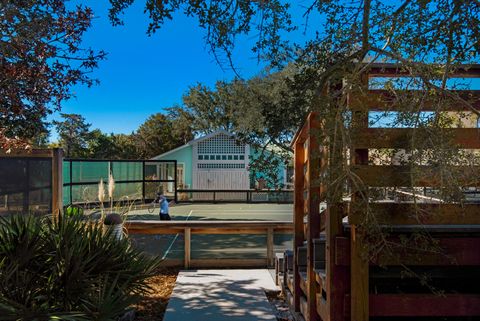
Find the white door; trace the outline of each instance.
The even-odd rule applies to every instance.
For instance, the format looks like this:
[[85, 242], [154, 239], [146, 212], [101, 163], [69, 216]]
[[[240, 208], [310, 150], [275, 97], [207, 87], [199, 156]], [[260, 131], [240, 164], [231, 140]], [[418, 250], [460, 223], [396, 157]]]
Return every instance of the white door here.
[[236, 171], [214, 170], [201, 170], [196, 172], [195, 189], [223, 190], [244, 190], [249, 188], [249, 175], [247, 171]]

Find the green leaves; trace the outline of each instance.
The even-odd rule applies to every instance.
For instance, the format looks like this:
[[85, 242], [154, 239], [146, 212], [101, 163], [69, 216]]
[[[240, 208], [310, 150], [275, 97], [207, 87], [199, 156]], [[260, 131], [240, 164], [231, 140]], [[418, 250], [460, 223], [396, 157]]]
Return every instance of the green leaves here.
[[82, 84], [90, 86], [97, 82], [88, 75], [105, 56], [105, 52], [81, 48], [82, 36], [90, 26], [93, 14], [90, 8], [80, 5], [72, 9], [67, 8], [66, 1], [53, 0], [31, 1], [10, 1], [0, 0], [0, 28], [1, 32], [0, 51], [0, 116], [0, 128], [4, 128], [6, 136], [12, 138], [16, 136], [26, 139], [33, 139], [46, 130], [45, 117], [61, 107], [61, 102], [75, 95], [70, 88], [75, 85]]
[[60, 219], [56, 220], [26, 216], [14, 216], [7, 218], [0, 218], [0, 320], [115, 320], [131, 305], [137, 302], [149, 288], [145, 283], [145, 279], [153, 275], [159, 260], [146, 257], [130, 246], [128, 240], [119, 241], [104, 233], [101, 226], [72, 219]]

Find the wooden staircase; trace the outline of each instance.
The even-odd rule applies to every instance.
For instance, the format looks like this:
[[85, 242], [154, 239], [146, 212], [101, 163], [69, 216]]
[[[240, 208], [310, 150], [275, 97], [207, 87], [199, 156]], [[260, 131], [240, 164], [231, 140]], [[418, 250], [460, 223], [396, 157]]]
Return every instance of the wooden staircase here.
[[[383, 321], [480, 320], [480, 204], [433, 203], [425, 202], [415, 203], [369, 202], [368, 206], [376, 213], [382, 213], [389, 240], [396, 241], [414, 235], [420, 229], [436, 241], [440, 252], [424, 251], [412, 241], [412, 246], [399, 249], [394, 258], [385, 251], [379, 251], [375, 258], [367, 261], [362, 255], [367, 241], [363, 239], [362, 222], [367, 212], [358, 207], [357, 195], [353, 193], [350, 200], [334, 199], [327, 202], [328, 190], [323, 173], [334, 164], [333, 160], [346, 154], [331, 149], [328, 143], [318, 141], [318, 133], [323, 126], [317, 114], [311, 113], [294, 140], [295, 165], [294, 249], [284, 254], [284, 275], [282, 287], [292, 310], [298, 312], [305, 321], [361, 321], [374, 320]], [[413, 128], [369, 128], [368, 123], [368, 111], [385, 110], [388, 103], [379, 104], [379, 99], [385, 99], [387, 93], [370, 89], [367, 102], [353, 98], [349, 99], [353, 122], [358, 125], [351, 152], [350, 170], [363, 180], [368, 187], [383, 188], [407, 186], [409, 169], [401, 166], [378, 166], [368, 162], [369, 149], [388, 148], [407, 148], [408, 140], [413, 134]], [[480, 149], [480, 128], [451, 128], [452, 138], [462, 149]], [[398, 76], [399, 68], [395, 65], [384, 64], [378, 65], [372, 64], [367, 79], [372, 76], [393, 77]], [[418, 183], [420, 187], [435, 187], [440, 183], [433, 168], [424, 167], [424, 177]], [[461, 69], [457, 76], [480, 77], [480, 65]], [[473, 105], [480, 108], [480, 91], [470, 91], [460, 95], [477, 98]], [[478, 187], [480, 182], [470, 181], [468, 186]], [[464, 107], [452, 105], [452, 110], [461, 111]], [[420, 218], [412, 214], [419, 209], [423, 214]], [[428, 112], [429, 104], [423, 108]]]

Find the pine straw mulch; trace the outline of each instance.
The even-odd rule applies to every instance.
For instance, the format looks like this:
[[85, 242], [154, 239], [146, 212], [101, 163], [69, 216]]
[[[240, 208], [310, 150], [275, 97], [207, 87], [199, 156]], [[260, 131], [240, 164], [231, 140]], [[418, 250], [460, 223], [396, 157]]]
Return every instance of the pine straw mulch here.
[[136, 315], [135, 321], [159, 321], [163, 320], [163, 317], [166, 310], [169, 299], [175, 285], [179, 269], [171, 268], [161, 268], [156, 275], [148, 279], [149, 284], [153, 290], [150, 294], [146, 295], [142, 301], [137, 305], [135, 307]]
[[288, 305], [285, 300], [285, 298], [281, 292], [279, 291], [266, 291], [265, 293], [269, 302], [272, 306], [272, 308], [275, 314], [277, 321], [291, 321], [295, 320], [295, 319], [291, 313]]

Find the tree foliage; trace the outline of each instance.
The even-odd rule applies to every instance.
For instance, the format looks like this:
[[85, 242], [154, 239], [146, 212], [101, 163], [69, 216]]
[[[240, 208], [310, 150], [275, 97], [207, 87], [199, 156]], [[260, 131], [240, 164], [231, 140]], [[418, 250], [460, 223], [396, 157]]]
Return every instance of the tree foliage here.
[[96, 81], [88, 75], [105, 55], [103, 51], [98, 52], [80, 47], [83, 34], [90, 27], [93, 14], [90, 8], [79, 5], [72, 9], [67, 8], [66, 1], [60, 0], [28, 0], [16, 1], [0, 0], [0, 7], [0, 76], [0, 127], [5, 129], [4, 136], [12, 138], [16, 136], [25, 139], [30, 139], [45, 131], [45, 117], [54, 110], [59, 110], [63, 101], [73, 96], [71, 88], [75, 84], [93, 85]]
[[[145, 1], [151, 20], [150, 33], [173, 17], [173, 13], [180, 12], [196, 17], [206, 33], [206, 42], [215, 57], [220, 52], [231, 61], [236, 38], [240, 35], [257, 36], [257, 42], [253, 50], [276, 67], [285, 62], [294, 61], [299, 73], [294, 77], [293, 88], [315, 92], [308, 110], [317, 111], [322, 130], [317, 133], [319, 142], [330, 148], [328, 167], [322, 174], [322, 180], [327, 186], [327, 203], [334, 204], [349, 196], [354, 198], [353, 206], [362, 211], [364, 220], [359, 224], [359, 231], [364, 231], [373, 245], [368, 248], [374, 256], [380, 248], [398, 258], [398, 248], [387, 242], [378, 220], [378, 213], [373, 213], [369, 203], [383, 193], [369, 187], [351, 171], [349, 155], [353, 155], [360, 118], [368, 119], [370, 126], [412, 128], [415, 132], [409, 140], [409, 150], [385, 149], [376, 156], [372, 154], [368, 161], [382, 165], [399, 163], [409, 168], [410, 186], [401, 187], [414, 194], [418, 192], [416, 184], [422, 173], [422, 166], [431, 166], [440, 176], [440, 184], [431, 189], [434, 196], [443, 201], [463, 204], [465, 200], [463, 181], [478, 181], [478, 171], [473, 167], [463, 173], [454, 166], [480, 164], [478, 154], [462, 150], [453, 144], [445, 128], [469, 123], [469, 119], [480, 115], [470, 99], [448, 89], [469, 89], [468, 84], [452, 81], [452, 76], [462, 65], [480, 63], [480, 2], [448, 0], [404, 0], [400, 1], [370, 0], [359, 1], [343, 0], [335, 1], [311, 0], [304, 9], [305, 26], [310, 36], [305, 43], [295, 43], [287, 33], [299, 26], [290, 16], [289, 7], [277, 1], [220, 0], [198, 1], [179, 0], [175, 1]], [[391, 109], [376, 114], [352, 113], [350, 106], [352, 98], [367, 101], [371, 98], [369, 89], [382, 89]], [[409, 77], [366, 79], [365, 75], [374, 63], [395, 63], [400, 73]], [[111, 18], [115, 19], [134, 0], [112, 0]], [[460, 113], [450, 113], [452, 105], [465, 111]], [[428, 105], [432, 112], [426, 114], [421, 111]], [[280, 110], [271, 109], [272, 114], [281, 114]], [[428, 234], [418, 238], [429, 240]], [[288, 111], [296, 112], [292, 104]], [[414, 215], [422, 216], [419, 209]]]
[[64, 148], [66, 157], [84, 157], [87, 149], [87, 143], [91, 136], [90, 130], [89, 129], [91, 125], [87, 123], [84, 117], [78, 114], [66, 114], [62, 113], [61, 116], [64, 121], [52, 121], [59, 135], [59, 144]]
[[[107, 134], [98, 129], [90, 130], [91, 125], [87, 123], [85, 118], [78, 114], [61, 114], [62, 120], [53, 122], [59, 137], [58, 143], [54, 144], [57, 147], [62, 147], [65, 151], [66, 157], [79, 158], [106, 159], [137, 159], [150, 158], [175, 148], [188, 142], [193, 139], [193, 134], [189, 122], [186, 122], [175, 113], [166, 114], [158, 113], [150, 116], [138, 129], [130, 134]], [[41, 138], [34, 147], [41, 147]]]
[[177, 131], [175, 129], [178, 123], [170, 118], [166, 114], [158, 113], [150, 116], [139, 128], [135, 133], [134, 138], [137, 144], [138, 156], [140, 158], [150, 158], [171, 150], [185, 143], [185, 142], [194, 138], [190, 131], [187, 127], [185, 132]]
[[276, 146], [278, 150], [287, 153], [291, 151], [290, 144], [296, 130], [302, 123], [310, 107], [314, 92], [306, 89], [295, 87], [294, 82], [296, 75], [296, 70], [293, 66], [289, 66], [280, 72], [258, 76], [248, 80], [235, 79], [231, 82], [225, 81], [218, 81], [213, 89], [201, 84], [191, 87], [183, 97], [183, 104], [171, 109], [176, 115], [181, 115], [190, 122], [193, 131], [198, 134], [207, 134], [219, 130], [225, 130], [236, 134], [240, 139], [261, 149], [267, 146]]

